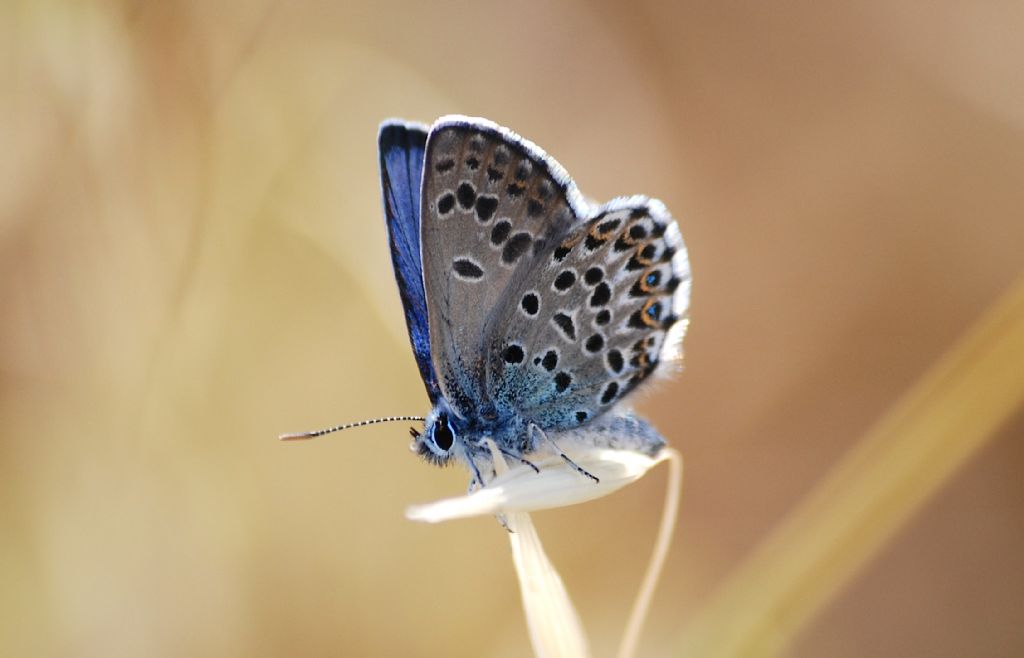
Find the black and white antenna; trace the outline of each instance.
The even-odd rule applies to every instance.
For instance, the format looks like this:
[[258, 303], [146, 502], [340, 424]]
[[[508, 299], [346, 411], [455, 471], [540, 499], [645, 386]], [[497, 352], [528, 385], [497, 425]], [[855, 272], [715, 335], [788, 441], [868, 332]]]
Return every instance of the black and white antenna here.
[[403, 421], [426, 421], [425, 417], [417, 416], [392, 416], [380, 418], [360, 421], [341, 425], [329, 428], [306, 432], [284, 434], [279, 436], [280, 440], [285, 441], [308, 440], [328, 434], [340, 431], [379, 423]]

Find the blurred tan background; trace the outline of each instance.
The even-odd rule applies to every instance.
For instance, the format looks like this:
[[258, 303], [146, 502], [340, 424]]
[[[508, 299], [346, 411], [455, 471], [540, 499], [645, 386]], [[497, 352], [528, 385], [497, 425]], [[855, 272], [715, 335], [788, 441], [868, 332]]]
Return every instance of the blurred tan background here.
[[[404, 425], [380, 426], [308, 444], [279, 444], [276, 434], [380, 415], [427, 412], [392, 280], [379, 198], [375, 137], [378, 121], [391, 115], [427, 121], [449, 112], [487, 116], [534, 140], [563, 163], [589, 197], [644, 193], [662, 198], [680, 219], [696, 275], [686, 372], [638, 402], [688, 460], [681, 523], [641, 646], [642, 655], [677, 656], [681, 628], [730, 572], [870, 426], [1024, 269], [1024, 5], [1018, 2], [639, 2], [626, 3], [148, 2], [4, 2], [0, 17], [0, 654], [14, 656], [521, 656], [530, 651], [504, 530], [488, 519], [425, 527], [403, 519], [404, 506], [464, 491], [465, 473], [433, 469], [410, 455]], [[1020, 415], [949, 483], [788, 650], [793, 657], [1024, 655], [1024, 415]], [[592, 504], [535, 515], [547, 547], [568, 585], [598, 656], [608, 656], [617, 641], [654, 534], [665, 479], [660, 470], [625, 491]]]

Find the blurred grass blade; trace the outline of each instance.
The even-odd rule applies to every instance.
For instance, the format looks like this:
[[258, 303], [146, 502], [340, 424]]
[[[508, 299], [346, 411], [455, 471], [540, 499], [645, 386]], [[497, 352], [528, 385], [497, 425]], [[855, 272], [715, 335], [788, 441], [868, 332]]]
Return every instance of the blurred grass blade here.
[[681, 454], [675, 449], [667, 448], [662, 450], [658, 461], [667, 460], [669, 465], [669, 473], [666, 483], [666, 491], [662, 515], [650, 560], [625, 628], [617, 654], [617, 658], [631, 658], [636, 655], [636, 649], [641, 631], [647, 615], [652, 597], [666, 559], [677, 519], [683, 479], [683, 460]]
[[917, 509], [949, 479], [1024, 402], [1024, 281], [1023, 277], [870, 431], [805, 500], [728, 579], [684, 631], [682, 656], [772, 656], [785, 649], [800, 631], [883, 546]]
[[546, 555], [528, 513], [513, 513], [506, 516], [506, 522], [510, 531], [509, 537], [518, 578], [531, 641], [536, 656], [546, 658], [585, 658], [590, 655], [579, 618], [559, 575]]
[[[509, 538], [532, 645], [537, 658], [585, 658], [590, 655], [580, 620], [562, 580], [544, 551], [535, 528], [528, 513], [519, 512], [506, 515], [505, 522], [510, 533]], [[498, 476], [507, 474], [509, 470], [503, 456], [493, 441], [487, 440]]]

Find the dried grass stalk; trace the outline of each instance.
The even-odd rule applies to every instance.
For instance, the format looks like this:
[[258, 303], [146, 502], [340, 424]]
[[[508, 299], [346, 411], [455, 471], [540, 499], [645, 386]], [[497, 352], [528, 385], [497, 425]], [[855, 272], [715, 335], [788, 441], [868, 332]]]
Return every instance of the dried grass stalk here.
[[899, 528], [1024, 404], [1024, 282], [1023, 278], [894, 406], [733, 574], [684, 630], [682, 655], [715, 658], [729, 656], [772, 656], [785, 649], [804, 626], [874, 557]]

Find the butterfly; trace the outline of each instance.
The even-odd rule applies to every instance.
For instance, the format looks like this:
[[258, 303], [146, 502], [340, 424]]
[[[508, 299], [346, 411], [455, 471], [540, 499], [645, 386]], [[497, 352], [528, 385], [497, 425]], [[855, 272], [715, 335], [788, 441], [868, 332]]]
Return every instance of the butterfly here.
[[[471, 485], [482, 484], [481, 471], [492, 459], [484, 439], [491, 438], [504, 455], [532, 466], [528, 456], [542, 448], [552, 449], [584, 476], [597, 479], [568, 458], [560, 446], [574, 442], [655, 454], [666, 442], [650, 424], [628, 410], [629, 400], [636, 390], [678, 358], [686, 327], [691, 284], [690, 265], [678, 226], [661, 202], [642, 196], [621, 197], [599, 206], [586, 202], [563, 167], [533, 143], [488, 120], [454, 115], [440, 118], [431, 126], [391, 119], [381, 125], [378, 139], [384, 210], [391, 257], [413, 353], [433, 409], [425, 418], [409, 416], [378, 420], [423, 419], [424, 431], [412, 430], [414, 451], [433, 464], [464, 463], [473, 474]], [[306, 438], [339, 428], [283, 437]]]

